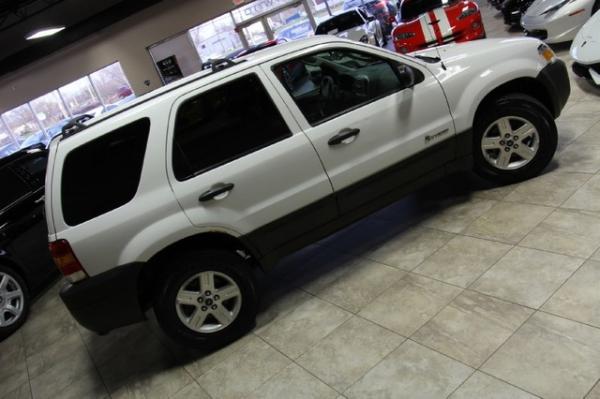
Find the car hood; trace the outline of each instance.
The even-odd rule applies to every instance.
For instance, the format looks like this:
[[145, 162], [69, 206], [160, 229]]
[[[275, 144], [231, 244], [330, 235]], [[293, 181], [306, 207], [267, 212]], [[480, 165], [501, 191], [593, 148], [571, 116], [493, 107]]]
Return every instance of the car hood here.
[[600, 11], [597, 11], [591, 18], [580, 30], [573, 41], [570, 52], [573, 59], [578, 62], [584, 64], [591, 64], [600, 63]]
[[535, 0], [530, 6], [525, 14], [527, 16], [532, 16], [530, 17], [539, 16], [545, 11], [549, 8], [558, 5], [565, 0]]

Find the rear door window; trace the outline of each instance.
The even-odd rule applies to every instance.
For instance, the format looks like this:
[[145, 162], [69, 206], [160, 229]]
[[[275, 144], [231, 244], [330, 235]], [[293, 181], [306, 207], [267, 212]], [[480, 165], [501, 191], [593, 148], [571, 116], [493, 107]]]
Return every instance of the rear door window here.
[[66, 157], [63, 167], [61, 194], [63, 214], [65, 222], [71, 226], [79, 224], [101, 215], [124, 205], [133, 199], [138, 189], [150, 127], [150, 121], [147, 117], [124, 126], [87, 143], [71, 151]]

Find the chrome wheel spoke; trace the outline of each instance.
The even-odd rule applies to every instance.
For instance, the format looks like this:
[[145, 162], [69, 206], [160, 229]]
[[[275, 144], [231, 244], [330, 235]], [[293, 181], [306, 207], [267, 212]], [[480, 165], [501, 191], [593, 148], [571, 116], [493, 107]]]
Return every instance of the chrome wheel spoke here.
[[177, 295], [176, 299], [179, 304], [188, 305], [192, 305], [196, 306], [198, 303], [198, 298], [201, 294], [198, 292], [191, 291], [181, 290]]
[[210, 271], [205, 271], [207, 272], [202, 272], [200, 275], [200, 286], [201, 292], [213, 292], [215, 287], [214, 284], [214, 273]]
[[233, 318], [229, 311], [223, 306], [219, 304], [215, 310], [211, 310], [211, 313], [217, 320], [220, 323], [224, 325], [229, 325], [233, 320]]
[[501, 150], [499, 154], [497, 160], [497, 165], [501, 167], [502, 168], [507, 168], [510, 163], [512, 153], [513, 152]]
[[5, 274], [0, 274], [0, 291], [6, 291], [6, 289], [8, 285], [9, 280], [9, 276]]
[[20, 298], [23, 296], [23, 292], [19, 289], [18, 290], [12, 291], [7, 292], [4, 296], [5, 300], [9, 301], [16, 298]]
[[231, 285], [224, 288], [217, 290], [216, 293], [218, 296], [220, 301], [225, 301], [229, 299], [237, 297], [241, 295], [241, 293], [238, 287], [233, 285]]
[[7, 320], [5, 313], [7, 312], [3, 309], [0, 309], [0, 327], [3, 327], [8, 325], [8, 318]]
[[515, 131], [513, 132], [514, 136], [518, 137], [520, 142], [527, 138], [532, 137], [536, 130], [531, 124], [527, 123], [525, 123], [525, 124]]
[[536, 151], [535, 151], [527, 146], [523, 145], [522, 145], [515, 149], [514, 148], [514, 153], [516, 154], [524, 160], [528, 161], [532, 159], [535, 155]]
[[507, 134], [512, 135], [513, 132], [510, 123], [510, 118], [506, 117], [499, 119], [496, 123], [501, 136], [503, 136]]
[[482, 140], [482, 148], [485, 150], [498, 149], [503, 147], [499, 144], [500, 139], [498, 138], [492, 138], [484, 137]]
[[199, 329], [203, 326], [205, 321], [208, 314], [206, 311], [202, 311], [200, 308], [196, 308], [196, 309], [189, 321], [189, 325], [195, 329]]

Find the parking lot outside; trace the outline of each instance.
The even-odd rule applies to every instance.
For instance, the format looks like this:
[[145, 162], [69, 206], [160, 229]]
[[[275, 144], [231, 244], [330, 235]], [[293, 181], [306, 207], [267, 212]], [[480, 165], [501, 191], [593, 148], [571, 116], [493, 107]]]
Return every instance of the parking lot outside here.
[[[437, 183], [284, 260], [272, 273], [259, 278], [264, 297], [256, 327], [251, 334], [219, 351], [205, 355], [174, 345], [160, 332], [151, 313], [149, 322], [117, 330], [99, 337], [77, 325], [57, 296], [61, 282], [56, 283], [32, 305], [30, 318], [21, 330], [0, 344], [0, 398], [124, 398], [135, 397], [160, 398], [305, 398], [371, 398], [375, 397], [440, 398], [600, 398], [600, 163], [600, 92], [571, 74], [572, 95], [558, 122], [559, 148], [554, 160], [541, 177], [519, 184], [494, 188], [475, 177], [461, 175]], [[488, 37], [522, 35], [518, 30], [507, 30], [498, 11], [484, 3], [480, 4]], [[570, 65], [568, 46], [556, 46], [557, 55]]]

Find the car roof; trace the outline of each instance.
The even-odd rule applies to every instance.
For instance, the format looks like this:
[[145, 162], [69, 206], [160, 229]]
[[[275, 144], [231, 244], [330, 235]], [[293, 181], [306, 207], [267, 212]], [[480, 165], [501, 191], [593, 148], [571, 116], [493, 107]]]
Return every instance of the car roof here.
[[[117, 115], [122, 115], [131, 112], [135, 112], [136, 107], [142, 104], [152, 101], [160, 101], [166, 93], [172, 93], [177, 96], [183, 94], [187, 91], [186, 87], [190, 84], [197, 81], [202, 80], [208, 84], [225, 76], [245, 70], [285, 55], [291, 53], [318, 45], [322, 44], [338, 42], [352, 43], [350, 41], [333, 36], [327, 35], [319, 35], [299, 40], [281, 43], [238, 58], [233, 61], [234, 65], [215, 72], [209, 69], [200, 71], [179, 80], [143, 95], [117, 109], [113, 110], [84, 122], [84, 127], [90, 127], [112, 118]], [[63, 134], [58, 134], [55, 138], [61, 138]], [[210, 78], [214, 75], [214, 79]]]
[[42, 152], [46, 151], [44, 146], [41, 144], [34, 144], [34, 145], [21, 149], [7, 156], [0, 159], [0, 168], [1, 168], [21, 158], [33, 153]]

